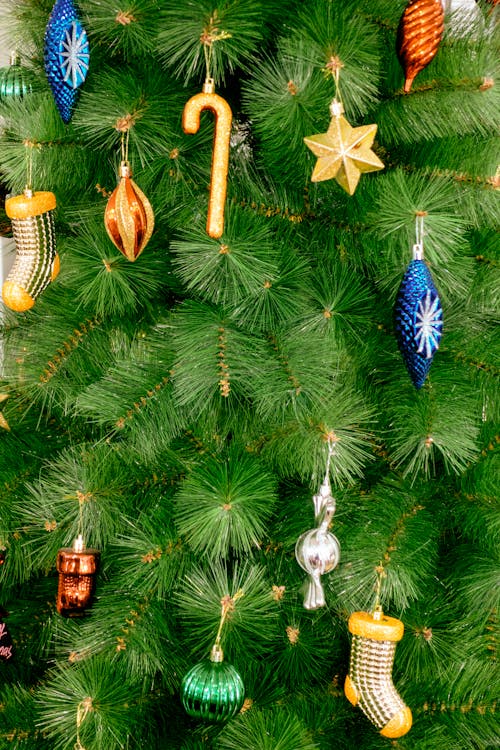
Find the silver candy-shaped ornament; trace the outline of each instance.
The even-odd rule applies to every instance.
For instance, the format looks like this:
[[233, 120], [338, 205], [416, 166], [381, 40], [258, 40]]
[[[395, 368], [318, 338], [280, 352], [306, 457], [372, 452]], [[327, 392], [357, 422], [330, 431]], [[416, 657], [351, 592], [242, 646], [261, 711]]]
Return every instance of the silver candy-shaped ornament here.
[[298, 563], [309, 575], [304, 598], [304, 608], [311, 610], [317, 609], [325, 605], [325, 599], [323, 587], [321, 581], [321, 575], [328, 573], [336, 567], [340, 559], [340, 546], [337, 538], [328, 530], [335, 510], [335, 501], [332, 495], [328, 472], [317, 494], [313, 496], [315, 511], [316, 528], [310, 530], [301, 535], [295, 545], [295, 555]]

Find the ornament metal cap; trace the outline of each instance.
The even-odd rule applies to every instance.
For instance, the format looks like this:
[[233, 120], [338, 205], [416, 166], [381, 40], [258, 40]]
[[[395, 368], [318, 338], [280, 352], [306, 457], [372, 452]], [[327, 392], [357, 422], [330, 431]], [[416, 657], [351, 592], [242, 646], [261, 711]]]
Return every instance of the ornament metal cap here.
[[80, 533], [77, 538], [74, 540], [73, 545], [73, 551], [79, 553], [83, 552], [85, 548], [83, 537]]
[[344, 113], [344, 108], [342, 103], [335, 99], [331, 102], [330, 107], [330, 112], [332, 116], [339, 117]]
[[413, 245], [412, 254], [413, 260], [423, 260], [424, 258], [424, 249], [422, 244], [418, 243]]
[[206, 78], [202, 88], [202, 93], [208, 93], [210, 94], [215, 93], [215, 83], [213, 78]]
[[214, 644], [211, 650], [210, 657], [210, 661], [216, 663], [220, 663], [224, 661], [224, 656], [222, 648], [219, 644]]
[[127, 161], [121, 161], [119, 171], [119, 177], [122, 178], [127, 177], [131, 177], [132, 174], [129, 162]]

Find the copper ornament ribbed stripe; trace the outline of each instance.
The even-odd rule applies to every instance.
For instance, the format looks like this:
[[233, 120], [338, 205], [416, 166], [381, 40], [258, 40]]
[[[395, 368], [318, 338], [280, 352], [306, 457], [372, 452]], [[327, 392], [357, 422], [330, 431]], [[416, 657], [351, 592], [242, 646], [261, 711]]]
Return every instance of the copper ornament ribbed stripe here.
[[397, 41], [397, 54], [404, 71], [406, 79], [405, 86], [405, 91], [409, 91], [412, 81], [419, 72], [429, 64], [437, 52], [444, 30], [444, 12], [440, 0], [413, 0], [406, 8], [403, 14], [398, 28]]

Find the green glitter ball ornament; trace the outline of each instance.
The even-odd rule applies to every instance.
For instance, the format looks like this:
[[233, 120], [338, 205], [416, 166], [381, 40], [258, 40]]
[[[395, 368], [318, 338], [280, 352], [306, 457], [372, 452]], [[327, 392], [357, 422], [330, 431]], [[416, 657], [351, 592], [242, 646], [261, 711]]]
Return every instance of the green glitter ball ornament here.
[[214, 646], [210, 658], [194, 665], [184, 677], [181, 686], [181, 699], [187, 713], [192, 717], [213, 723], [226, 722], [237, 714], [242, 707], [245, 696], [245, 691], [242, 679], [235, 667], [223, 661], [223, 654], [220, 647]]

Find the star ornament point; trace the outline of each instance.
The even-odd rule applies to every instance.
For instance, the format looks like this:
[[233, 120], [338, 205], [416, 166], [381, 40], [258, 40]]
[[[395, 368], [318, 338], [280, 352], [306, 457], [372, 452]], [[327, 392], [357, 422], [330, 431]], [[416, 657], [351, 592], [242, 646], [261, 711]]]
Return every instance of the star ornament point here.
[[344, 116], [333, 116], [327, 132], [310, 136], [304, 138], [304, 142], [318, 159], [311, 177], [311, 182], [316, 182], [335, 178], [338, 184], [351, 195], [353, 195], [362, 173], [380, 170], [384, 168], [384, 164], [371, 149], [377, 129], [377, 124], [372, 124], [353, 128]]

